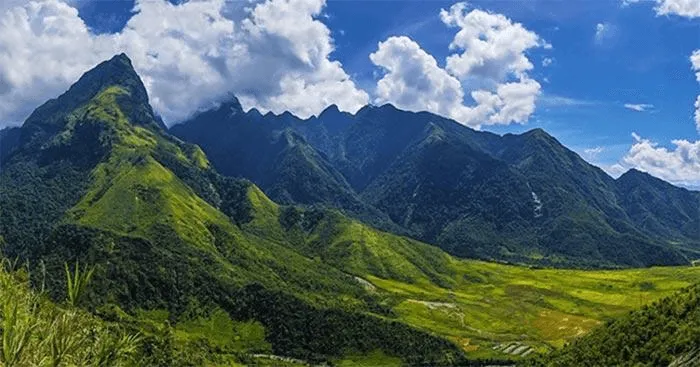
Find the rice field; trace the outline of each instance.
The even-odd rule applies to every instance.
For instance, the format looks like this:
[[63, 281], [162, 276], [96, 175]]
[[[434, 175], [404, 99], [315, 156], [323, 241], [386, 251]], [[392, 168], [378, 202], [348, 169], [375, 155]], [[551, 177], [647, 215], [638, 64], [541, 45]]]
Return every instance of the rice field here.
[[407, 283], [370, 276], [366, 278], [378, 291], [389, 293], [392, 309], [399, 319], [413, 326], [445, 336], [459, 345], [473, 358], [490, 358], [515, 359], [562, 346], [569, 340], [585, 334], [606, 320], [615, 317], [659, 299], [700, 280], [700, 267], [665, 267], [641, 269], [588, 271], [584, 270], [538, 269], [475, 261], [458, 261], [458, 285], [448, 289], [427, 282]]

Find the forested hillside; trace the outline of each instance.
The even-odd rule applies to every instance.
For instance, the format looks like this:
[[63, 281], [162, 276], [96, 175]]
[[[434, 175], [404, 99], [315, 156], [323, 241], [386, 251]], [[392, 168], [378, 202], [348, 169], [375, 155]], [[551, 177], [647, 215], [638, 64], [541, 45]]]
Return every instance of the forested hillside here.
[[[279, 224], [276, 206], [252, 183], [225, 178], [215, 173], [201, 149], [167, 135], [155, 118], [144, 87], [125, 55], [119, 55], [88, 72], [62, 96], [39, 107], [21, 128], [18, 148], [3, 158], [0, 180], [0, 234], [4, 239], [6, 255], [28, 261], [31, 267], [46, 266], [48, 290], [56, 297], [66, 285], [59, 276], [65, 263], [78, 262], [96, 267], [92, 285], [85, 304], [90, 309], [113, 309], [107, 314], [116, 317], [124, 311], [138, 315], [139, 310], [165, 313], [170, 322], [185, 323], [219, 308], [237, 321], [256, 320], [271, 346], [264, 351], [315, 361], [378, 350], [414, 363], [446, 364], [463, 360], [463, 354], [456, 346], [435, 336], [382, 317], [382, 308], [351, 275], [301, 254], [288, 244]], [[159, 362], [170, 366], [169, 356]], [[334, 338], [318, 338], [326, 333]]]
[[[250, 179], [276, 200], [287, 203], [333, 207], [374, 226], [436, 245], [457, 256], [550, 266], [611, 267], [687, 264], [700, 256], [699, 230], [700, 194], [663, 183], [647, 174], [631, 180], [634, 171], [615, 180], [568, 149], [540, 128], [521, 135], [498, 135], [472, 130], [453, 121], [425, 112], [417, 113], [399, 110], [390, 105], [364, 107], [354, 115], [341, 112], [333, 105], [318, 116], [303, 120], [288, 113], [262, 115], [255, 109], [245, 112], [234, 97], [229, 101], [172, 128], [171, 132], [185, 140], [199, 144], [210, 157], [214, 166], [226, 175]], [[655, 206], [655, 202], [673, 197], [670, 203]]]
[[575, 341], [561, 350], [527, 363], [528, 365], [555, 366], [573, 365], [598, 366], [636, 366], [640, 365], [659, 366], [696, 366], [700, 361], [698, 354], [700, 343], [700, 286], [695, 285], [618, 319], [613, 320], [594, 330], [590, 334]]

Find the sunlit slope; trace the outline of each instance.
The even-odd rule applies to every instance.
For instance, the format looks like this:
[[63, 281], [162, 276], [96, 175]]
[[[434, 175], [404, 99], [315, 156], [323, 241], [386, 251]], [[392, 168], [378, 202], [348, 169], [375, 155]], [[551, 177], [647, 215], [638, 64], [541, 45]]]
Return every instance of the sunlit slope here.
[[700, 282], [700, 267], [665, 267], [619, 270], [583, 270], [541, 269], [453, 258], [435, 247], [406, 238], [379, 231], [332, 211], [304, 211], [292, 208], [276, 208], [269, 213], [279, 213], [281, 222], [301, 252], [335, 266], [357, 277], [357, 281], [382, 300], [381, 305], [392, 310], [392, 317], [413, 326], [439, 334], [458, 344], [473, 358], [514, 359], [563, 346], [566, 342], [586, 334], [605, 320], [619, 316], [690, 285]]
[[[22, 127], [20, 145], [6, 160], [0, 181], [0, 235], [7, 240], [7, 252], [21, 255], [32, 264], [46, 264], [48, 288], [55, 297], [61, 293], [63, 264], [77, 261], [95, 267], [95, 275], [85, 303], [91, 310], [107, 310], [105, 316], [147, 331], [151, 329], [148, 318], [139, 316], [142, 312], [168, 315], [160, 324], [173, 324], [179, 331], [197, 320], [215, 315], [215, 310], [223, 310], [235, 325], [254, 320], [269, 349], [241, 351], [231, 344], [222, 349], [214, 334], [203, 338], [204, 349], [157, 350], [153, 353], [194, 359], [193, 365], [202, 365], [213, 352], [232, 353], [232, 360], [243, 361], [256, 351], [316, 362], [379, 351], [408, 363], [449, 364], [464, 361], [461, 351], [448, 341], [385, 318], [386, 311], [378, 305], [378, 300], [347, 272], [296, 251], [279, 222], [279, 208], [251, 183], [223, 177], [214, 172], [200, 149], [168, 135], [158, 123], [148, 103], [146, 91], [125, 55], [119, 55], [86, 73], [68, 92], [40, 107]], [[166, 359], [165, 365], [189, 364]]]

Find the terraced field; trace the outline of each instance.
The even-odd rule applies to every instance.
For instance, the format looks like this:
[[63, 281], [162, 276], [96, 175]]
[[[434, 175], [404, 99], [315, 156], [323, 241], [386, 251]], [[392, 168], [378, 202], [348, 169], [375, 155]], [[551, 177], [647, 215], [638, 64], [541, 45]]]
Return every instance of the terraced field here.
[[392, 308], [398, 318], [407, 323], [448, 337], [460, 345], [473, 358], [515, 359], [535, 353], [563, 346], [568, 340], [584, 334], [605, 320], [620, 315], [665, 296], [700, 280], [700, 267], [676, 267], [599, 271], [536, 269], [475, 261], [461, 261], [457, 268], [459, 281], [455, 287], [448, 289], [429, 283], [404, 283], [372, 276], [365, 278], [381, 292], [391, 293]]

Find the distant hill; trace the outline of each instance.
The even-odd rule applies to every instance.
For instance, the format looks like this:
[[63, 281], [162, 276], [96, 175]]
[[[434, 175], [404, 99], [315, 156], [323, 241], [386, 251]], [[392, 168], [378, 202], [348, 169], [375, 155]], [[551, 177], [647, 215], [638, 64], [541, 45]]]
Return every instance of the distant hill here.
[[[615, 180], [568, 149], [543, 130], [536, 129], [521, 135], [499, 135], [477, 131], [431, 113], [402, 111], [390, 105], [364, 107], [354, 115], [342, 112], [333, 105], [317, 116], [302, 121], [289, 113], [262, 115], [256, 110], [244, 112], [233, 96], [230, 101], [210, 111], [203, 112], [170, 130], [174, 135], [197, 144], [207, 153], [215, 167], [225, 175], [250, 179], [277, 201], [335, 208], [374, 226], [434, 244], [457, 256], [549, 266], [614, 267], [683, 264], [700, 257], [700, 221], [700, 193], [678, 188], [647, 175], [633, 179], [634, 171]], [[674, 202], [658, 205], [645, 199], [648, 194], [658, 201], [670, 194]]]

